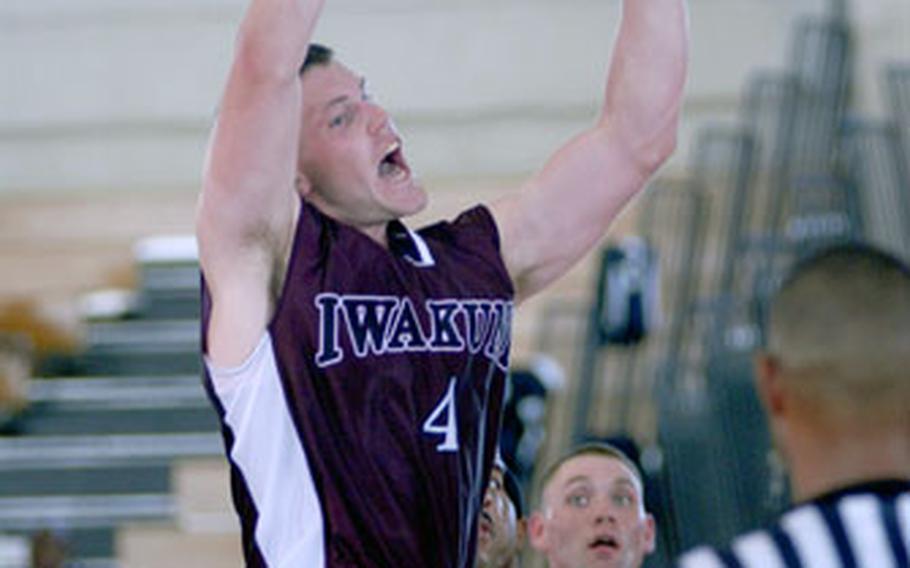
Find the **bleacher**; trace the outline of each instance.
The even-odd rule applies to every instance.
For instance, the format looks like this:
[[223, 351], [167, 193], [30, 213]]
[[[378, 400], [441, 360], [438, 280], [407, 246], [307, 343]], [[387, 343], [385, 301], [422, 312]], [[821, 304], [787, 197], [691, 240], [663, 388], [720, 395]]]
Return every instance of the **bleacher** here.
[[[237, 540], [237, 529], [229, 509], [228, 487], [217, 418], [200, 382], [198, 303], [198, 269], [191, 237], [142, 240], [134, 250], [141, 285], [124, 300], [124, 294], [97, 295], [85, 307], [85, 347], [67, 358], [56, 357], [48, 367], [65, 370], [69, 376], [44, 376], [30, 382], [28, 409], [20, 421], [20, 435], [0, 438], [0, 534], [27, 536], [48, 529], [65, 541], [71, 559], [80, 566], [172, 565], [160, 558], [167, 548], [148, 558], [131, 551], [147, 544], [146, 529], [160, 541], [164, 530], [177, 546], [182, 534], [197, 527], [212, 534], [206, 538], [192, 538], [204, 547], [213, 540], [227, 543], [216, 550], [237, 552], [228, 544]], [[194, 470], [210, 482], [193, 486], [201, 495], [183, 489]], [[207, 495], [215, 501], [194, 517], [193, 506]], [[206, 565], [207, 558], [202, 556], [193, 565]], [[225, 565], [225, 553], [219, 561], [207, 565]]]
[[910, 260], [910, 64], [890, 64], [879, 72], [888, 96], [888, 117], [873, 120], [853, 113], [849, 103], [853, 53], [848, 22], [836, 15], [803, 19], [793, 28], [788, 68], [756, 72], [745, 86], [736, 122], [707, 125], [697, 133], [685, 182], [656, 181], [640, 203], [637, 232], [660, 258], [662, 321], [641, 343], [620, 345], [604, 339], [601, 311], [602, 282], [610, 279], [608, 262], [602, 263], [590, 310], [591, 319], [577, 363], [580, 384], [570, 405], [577, 410], [572, 439], [629, 433], [653, 456], [644, 465], [655, 487], [660, 546], [650, 565], [659, 565], [677, 552], [702, 542], [720, 543], [771, 518], [788, 502], [785, 480], [775, 464], [770, 438], [753, 385], [750, 353], [762, 343], [761, 319], [765, 301], [792, 262], [824, 245], [845, 240], [865, 240]]

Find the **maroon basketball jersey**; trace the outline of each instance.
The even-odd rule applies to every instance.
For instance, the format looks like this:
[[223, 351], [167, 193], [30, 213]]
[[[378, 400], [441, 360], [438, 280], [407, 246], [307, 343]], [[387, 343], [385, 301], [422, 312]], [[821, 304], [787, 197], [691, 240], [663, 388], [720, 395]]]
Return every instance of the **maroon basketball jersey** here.
[[[310, 566], [473, 567], [476, 544], [476, 523], [497, 441], [510, 340], [513, 288], [500, 256], [497, 230], [488, 209], [476, 206], [451, 222], [442, 222], [413, 233], [398, 221], [388, 224], [389, 251], [355, 229], [336, 222], [305, 203], [300, 213], [291, 256], [276, 312], [258, 347], [244, 364], [232, 370], [206, 365], [206, 386], [221, 416], [228, 457], [231, 464], [234, 499], [243, 530], [244, 552], [248, 565]], [[204, 323], [210, 311], [210, 299], [204, 291]]]

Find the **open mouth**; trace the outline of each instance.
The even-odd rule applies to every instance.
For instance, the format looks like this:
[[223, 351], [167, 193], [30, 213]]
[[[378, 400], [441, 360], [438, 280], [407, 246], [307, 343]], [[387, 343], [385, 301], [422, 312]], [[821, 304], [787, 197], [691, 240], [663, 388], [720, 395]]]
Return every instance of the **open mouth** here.
[[408, 177], [409, 173], [409, 169], [403, 155], [401, 141], [394, 141], [386, 150], [379, 164], [378, 169], [379, 177], [394, 180], [402, 180]]
[[600, 535], [593, 540], [588, 545], [590, 549], [601, 551], [619, 550], [619, 542], [613, 537], [609, 535]]

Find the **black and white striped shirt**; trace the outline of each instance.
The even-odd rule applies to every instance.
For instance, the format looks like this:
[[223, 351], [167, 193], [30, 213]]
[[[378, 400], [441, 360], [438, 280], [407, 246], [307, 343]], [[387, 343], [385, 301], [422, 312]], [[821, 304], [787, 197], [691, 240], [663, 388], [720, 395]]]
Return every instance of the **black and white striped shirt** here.
[[703, 547], [696, 548], [679, 557], [678, 568], [910, 568], [910, 481], [877, 481], [854, 486], [828, 494], [789, 510], [769, 529], [752, 531], [734, 539], [729, 547], [722, 549]]

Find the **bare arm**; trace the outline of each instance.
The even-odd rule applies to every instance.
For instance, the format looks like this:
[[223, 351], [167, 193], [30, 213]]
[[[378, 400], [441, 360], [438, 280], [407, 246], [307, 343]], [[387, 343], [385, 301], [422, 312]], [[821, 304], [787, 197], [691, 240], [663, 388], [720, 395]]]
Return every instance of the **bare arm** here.
[[301, 106], [298, 72], [324, 0], [252, 0], [240, 26], [233, 61], [209, 145], [197, 218], [197, 236], [200, 248], [200, 259], [214, 303], [209, 328], [209, 355], [220, 365], [239, 364], [257, 343], [271, 314], [275, 279], [284, 277], [281, 272], [299, 206], [294, 189]]
[[499, 226], [505, 263], [516, 285], [519, 301], [537, 292], [562, 275], [601, 239], [613, 219], [675, 149], [677, 125], [686, 72], [688, 33], [685, 0], [624, 0], [622, 19], [610, 66], [601, 117], [595, 126], [577, 136], [557, 152], [537, 175], [530, 179], [521, 190], [492, 204], [491, 208]]

